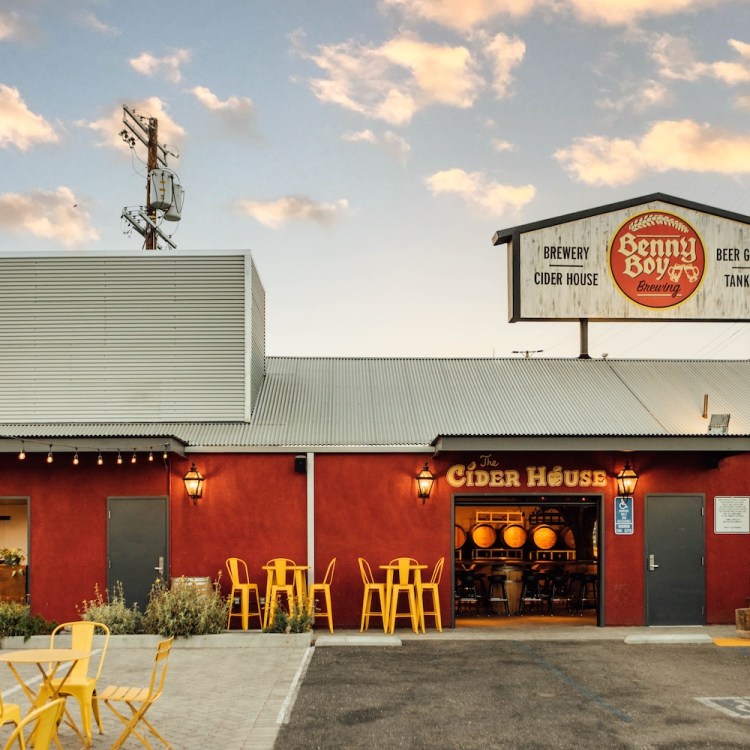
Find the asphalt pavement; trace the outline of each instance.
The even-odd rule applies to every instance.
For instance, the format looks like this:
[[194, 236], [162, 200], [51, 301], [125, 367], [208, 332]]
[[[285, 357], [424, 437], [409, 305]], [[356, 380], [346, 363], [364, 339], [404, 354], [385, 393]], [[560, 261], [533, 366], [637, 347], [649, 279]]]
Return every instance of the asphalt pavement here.
[[[532, 628], [503, 630], [462, 628], [416, 636], [408, 631], [392, 636], [354, 631], [296, 636], [273, 635], [254, 632], [178, 640], [171, 654], [165, 692], [148, 715], [175, 750], [260, 750], [310, 748], [510, 748], [654, 748], [746, 748], [750, 742], [750, 644], [735, 639], [733, 626], [698, 628]], [[123, 637], [112, 639], [100, 683], [147, 685], [153, 661], [155, 637]], [[110, 748], [121, 728], [114, 716], [103, 707], [104, 735], [94, 734], [93, 749]], [[4, 700], [29, 705], [8, 671], [0, 681]], [[81, 747], [72, 729], [62, 724], [60, 735], [63, 749]], [[3, 650], [47, 644], [5, 639]], [[80, 721], [74, 701], [69, 701], [71, 715]], [[124, 750], [143, 746], [131, 738]], [[36, 679], [32, 668], [24, 677]]]

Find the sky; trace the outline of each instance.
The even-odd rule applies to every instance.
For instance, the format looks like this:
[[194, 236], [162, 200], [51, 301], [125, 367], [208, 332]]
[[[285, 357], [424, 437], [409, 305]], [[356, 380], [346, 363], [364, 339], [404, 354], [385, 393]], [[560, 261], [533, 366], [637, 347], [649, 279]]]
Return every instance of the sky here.
[[[121, 3], [110, 0], [6, 0], [0, 1], [0, 253], [251, 251], [266, 292], [266, 353], [277, 356], [424, 357], [577, 357], [580, 333], [576, 322], [508, 323], [507, 248], [491, 244], [495, 231], [658, 192], [744, 215], [750, 214], [750, 2], [739, 0], [242, 0]], [[746, 323], [656, 323], [590, 323], [588, 347], [592, 357], [750, 359], [750, 330]], [[180, 222], [164, 222], [178, 250], [144, 251], [141, 237], [120, 219], [123, 207], [145, 205], [145, 148], [123, 142], [123, 106], [158, 121], [159, 140], [186, 195]]]

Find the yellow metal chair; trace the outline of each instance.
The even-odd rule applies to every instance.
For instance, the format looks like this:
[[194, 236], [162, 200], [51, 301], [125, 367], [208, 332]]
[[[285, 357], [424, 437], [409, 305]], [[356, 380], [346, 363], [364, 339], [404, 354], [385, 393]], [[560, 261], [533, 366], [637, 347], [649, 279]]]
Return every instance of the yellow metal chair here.
[[290, 567], [295, 565], [293, 560], [286, 558], [275, 558], [268, 561], [265, 567], [269, 569], [268, 573], [263, 627], [267, 628], [273, 621], [274, 611], [278, 603], [278, 598], [282, 595], [286, 596], [289, 609], [291, 610], [295, 595], [294, 579]]
[[96, 720], [100, 735], [103, 729], [99, 710], [97, 692], [97, 682], [101, 674], [110, 638], [110, 630], [105, 624], [91, 621], [75, 621], [60, 624], [53, 631], [50, 638], [50, 647], [54, 648], [61, 634], [69, 632], [71, 637], [70, 647], [79, 650], [94, 651], [94, 637], [97, 631], [103, 636], [103, 642], [99, 651], [96, 669], [93, 675], [88, 675], [91, 657], [79, 660], [63, 683], [61, 678], [51, 679], [51, 687], [61, 696], [73, 696], [79, 704], [83, 728], [83, 736], [65, 710], [68, 722], [88, 747], [92, 742], [92, 713]]
[[[417, 594], [421, 631], [425, 633], [425, 616], [433, 616], [435, 619], [435, 626], [438, 631], [442, 632], [439, 598], [439, 585], [441, 580], [444, 563], [444, 557], [441, 557], [436, 563], [431, 578], [429, 582], [417, 581]], [[431, 609], [425, 609], [424, 595], [426, 593], [431, 595]]]
[[325, 610], [315, 610], [315, 616], [326, 616], [330, 632], [334, 632], [332, 615], [331, 592], [331, 587], [336, 561], [335, 556], [330, 562], [326, 571], [323, 582], [319, 583], [313, 583], [309, 588], [308, 595], [309, 593], [309, 611], [312, 612], [315, 605], [315, 595], [319, 592], [323, 594], [325, 605]]
[[[376, 616], [381, 618], [384, 632], [387, 632], [388, 621], [386, 607], [386, 590], [385, 583], [375, 582], [369, 563], [365, 559], [360, 557], [358, 561], [364, 587], [360, 633], [369, 628], [369, 621], [371, 616]], [[379, 610], [373, 608], [373, 596], [377, 596], [380, 606]]]
[[2, 700], [2, 696], [0, 692], [0, 725], [11, 723], [15, 724], [17, 727], [22, 721], [20, 706], [14, 703], [6, 703]]
[[[168, 659], [174, 639], [173, 637], [158, 642], [152, 673], [148, 687], [108, 686], [99, 697], [126, 727], [111, 747], [111, 750], [116, 750], [122, 746], [132, 733], [147, 749], [151, 747], [146, 737], [137, 731], [142, 723], [151, 734], [169, 748], [169, 744], [145, 717], [148, 710], [162, 694], [166, 676]], [[123, 703], [129, 708], [130, 716], [123, 709], [118, 710], [115, 705]]]
[[[44, 704], [27, 714], [17, 725], [4, 746], [4, 750], [11, 750], [16, 742], [22, 748], [32, 748], [36, 750], [48, 750], [53, 740], [57, 739], [57, 727], [64, 711], [65, 699], [59, 698]], [[24, 736], [28, 727], [32, 728], [26, 737]]]
[[[412, 558], [400, 557], [391, 561], [389, 565], [397, 565], [395, 580], [391, 585], [390, 590], [386, 592], [388, 605], [389, 617], [388, 632], [394, 633], [395, 629], [395, 619], [402, 617], [410, 617], [413, 632], [418, 633], [420, 616], [417, 601], [416, 588], [412, 575], [411, 565], [417, 562]], [[408, 612], [398, 613], [398, 607], [400, 596], [404, 592], [407, 596]]]
[[[240, 617], [242, 630], [248, 630], [250, 617], [257, 617], [261, 626], [263, 619], [260, 607], [260, 597], [258, 585], [250, 581], [246, 561], [236, 557], [231, 557], [226, 560], [226, 565], [231, 581], [231, 591], [229, 597], [229, 608], [227, 624], [227, 629], [230, 628], [232, 617]], [[238, 595], [240, 603], [240, 612], [234, 612], [234, 600]], [[250, 610], [250, 594], [254, 595], [254, 610]]]

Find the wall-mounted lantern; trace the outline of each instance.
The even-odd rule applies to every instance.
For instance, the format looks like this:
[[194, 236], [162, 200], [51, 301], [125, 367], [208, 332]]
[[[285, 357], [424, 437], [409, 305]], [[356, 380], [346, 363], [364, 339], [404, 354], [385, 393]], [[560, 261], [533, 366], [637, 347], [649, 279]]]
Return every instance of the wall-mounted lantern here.
[[197, 469], [193, 462], [190, 469], [186, 474], [183, 479], [186, 491], [193, 502], [193, 504], [197, 504], [197, 500], [202, 497], [204, 484], [205, 480], [203, 476]]
[[430, 495], [435, 479], [428, 466], [428, 462], [425, 462], [423, 469], [416, 477], [418, 497], [422, 499], [423, 505]]
[[626, 462], [624, 467], [616, 477], [617, 486], [619, 495], [622, 496], [632, 497], [634, 493], [638, 480], [638, 476], [634, 470], [630, 467], [629, 462]]

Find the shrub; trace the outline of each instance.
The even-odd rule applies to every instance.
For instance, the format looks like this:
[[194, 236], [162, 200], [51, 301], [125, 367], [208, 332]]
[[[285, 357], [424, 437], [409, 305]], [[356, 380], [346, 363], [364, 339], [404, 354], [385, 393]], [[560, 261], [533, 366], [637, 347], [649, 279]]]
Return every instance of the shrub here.
[[159, 634], [165, 637], [213, 634], [224, 632], [226, 628], [228, 609], [228, 603], [221, 593], [218, 581], [214, 583], [213, 591], [208, 592], [194, 585], [178, 584], [170, 589], [164, 581], [160, 579], [153, 584], [144, 618], [144, 625], [146, 632]]
[[0, 638], [12, 636], [23, 636], [25, 641], [34, 635], [43, 635], [50, 634], [57, 625], [55, 621], [48, 621], [40, 615], [31, 616], [29, 605], [8, 601], [0, 601]]
[[93, 600], [84, 600], [82, 607], [78, 609], [81, 619], [88, 621], [100, 622], [108, 626], [111, 634], [132, 634], [141, 632], [143, 617], [136, 603], [129, 607], [125, 601], [123, 583], [118, 581], [114, 584], [111, 596], [108, 591], [106, 597], [102, 595], [97, 584], [95, 588], [95, 595]]
[[286, 609], [277, 602], [274, 608], [271, 623], [262, 631], [270, 633], [303, 633], [311, 630], [314, 617], [314, 612], [309, 609], [309, 598], [305, 597], [295, 597], [291, 603], [289, 610]]

